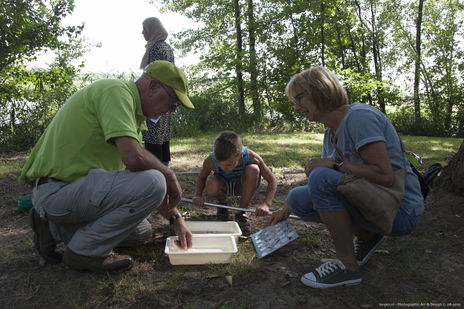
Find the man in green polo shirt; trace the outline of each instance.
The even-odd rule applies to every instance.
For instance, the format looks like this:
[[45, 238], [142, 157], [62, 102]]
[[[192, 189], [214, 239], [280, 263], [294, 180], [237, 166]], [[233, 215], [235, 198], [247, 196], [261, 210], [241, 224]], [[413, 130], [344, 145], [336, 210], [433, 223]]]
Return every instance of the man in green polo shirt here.
[[[37, 143], [24, 167], [19, 180], [33, 187], [33, 208], [30, 213], [35, 245], [39, 253], [47, 262], [64, 264], [78, 270], [88, 270], [98, 273], [129, 270], [135, 264], [130, 256], [109, 256], [113, 248], [119, 245], [139, 244], [151, 237], [151, 226], [146, 218], [155, 209], [172, 223], [182, 249], [189, 249], [192, 244], [192, 236], [176, 207], [181, 199], [181, 189], [174, 172], [164, 165], [152, 154], [141, 147], [141, 130], [146, 129], [145, 118], [155, 119], [169, 111], [174, 112], [179, 105], [189, 109], [195, 108], [187, 96], [187, 81], [182, 71], [174, 65], [165, 61], [155, 61], [146, 68], [143, 75], [134, 83], [110, 79], [98, 81], [78, 91], [64, 104]], [[68, 244], [64, 255], [55, 248], [60, 241]]]

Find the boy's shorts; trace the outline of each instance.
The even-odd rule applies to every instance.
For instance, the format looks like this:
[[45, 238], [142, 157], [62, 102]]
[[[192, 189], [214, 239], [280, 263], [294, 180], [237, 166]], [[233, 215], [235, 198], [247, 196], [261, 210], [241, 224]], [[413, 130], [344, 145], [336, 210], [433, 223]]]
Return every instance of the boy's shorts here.
[[[230, 181], [225, 179], [219, 175], [215, 174], [212, 176], [217, 176], [223, 180], [226, 184], [227, 186], [227, 190], [225, 194], [225, 196], [241, 196], [243, 187], [243, 179], [242, 181], [243, 174], [240, 178], [240, 180], [234, 181]], [[261, 176], [260, 174], [256, 190], [260, 187], [261, 181]]]

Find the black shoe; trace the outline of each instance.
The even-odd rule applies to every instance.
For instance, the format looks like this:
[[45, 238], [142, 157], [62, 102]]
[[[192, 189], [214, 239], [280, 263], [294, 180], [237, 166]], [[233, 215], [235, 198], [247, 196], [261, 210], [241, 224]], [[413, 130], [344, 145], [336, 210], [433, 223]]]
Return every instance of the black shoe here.
[[375, 234], [372, 240], [364, 241], [357, 237], [355, 237], [354, 241], [354, 245], [355, 253], [357, 261], [360, 266], [364, 265], [369, 259], [372, 254], [387, 240], [387, 236], [379, 235]]
[[[216, 220], [221, 221], [230, 221], [232, 220], [229, 214], [229, 210], [226, 208], [219, 208], [218, 206], [217, 211]], [[227, 206], [227, 203], [225, 202], [224, 203], [220, 203], [218, 204], [223, 205]]]
[[56, 242], [51, 233], [49, 226], [48, 221], [42, 220], [37, 212], [34, 208], [30, 208], [30, 218], [31, 226], [34, 232], [34, 244], [37, 250], [40, 255], [45, 261], [53, 264], [57, 264], [62, 262], [63, 254], [56, 250]]
[[67, 248], [64, 255], [63, 259], [63, 263], [67, 266], [76, 270], [81, 271], [87, 270], [91, 271], [95, 273], [102, 274], [118, 272], [123, 272], [129, 270], [134, 266], [134, 262], [132, 258], [127, 255], [122, 255], [120, 256], [112, 253], [108, 257], [104, 258], [97, 258], [85, 256], [75, 253], [71, 249]]
[[242, 212], [241, 213], [237, 213], [235, 216], [235, 220], [238, 224], [243, 233], [249, 233], [251, 229], [251, 225], [250, 224], [248, 215]]

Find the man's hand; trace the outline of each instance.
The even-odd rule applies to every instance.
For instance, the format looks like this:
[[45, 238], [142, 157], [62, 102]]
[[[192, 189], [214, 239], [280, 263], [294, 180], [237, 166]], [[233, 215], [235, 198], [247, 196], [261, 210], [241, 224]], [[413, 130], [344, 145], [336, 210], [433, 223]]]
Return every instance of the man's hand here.
[[192, 247], [192, 242], [193, 238], [192, 234], [188, 228], [183, 218], [178, 218], [178, 219], [174, 221], [173, 225], [175, 233], [178, 237], [178, 242], [176, 242], [176, 244], [180, 249], [185, 250], [186, 250]]
[[177, 179], [175, 177], [170, 179], [170, 180], [166, 179], [167, 191], [167, 198], [168, 196], [167, 202], [168, 202], [167, 206], [167, 210], [170, 210], [174, 208], [180, 203], [182, 196], [182, 190], [179, 184]]

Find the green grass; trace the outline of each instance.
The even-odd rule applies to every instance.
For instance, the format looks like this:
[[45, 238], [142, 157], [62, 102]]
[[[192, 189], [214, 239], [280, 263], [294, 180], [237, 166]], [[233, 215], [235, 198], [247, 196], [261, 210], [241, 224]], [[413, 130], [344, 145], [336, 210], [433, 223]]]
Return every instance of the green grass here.
[[[296, 133], [251, 133], [241, 134], [242, 143], [261, 156], [266, 163], [277, 176], [281, 173], [283, 168], [302, 168], [311, 157], [321, 157], [323, 134], [298, 132]], [[456, 138], [444, 138], [413, 136], [401, 136], [407, 150], [413, 151], [422, 157], [425, 162], [417, 169], [422, 172], [435, 163], [441, 163], [444, 167], [458, 150], [463, 140]], [[216, 134], [205, 134], [194, 138], [172, 138], [171, 143], [171, 150], [173, 158], [182, 158], [186, 157], [197, 162], [199, 172], [202, 163], [212, 150]], [[0, 177], [12, 172], [20, 172], [27, 158], [28, 152], [9, 154], [3, 154], [0, 161]], [[177, 171], [187, 171], [187, 164], [176, 164], [172, 167]]]
[[13, 153], [15, 154], [10, 154], [0, 155], [0, 178], [2, 178], [7, 174], [14, 172], [20, 172], [25, 163], [27, 159], [26, 153]]
[[422, 254], [415, 250], [408, 247], [401, 252], [401, 259], [396, 265], [395, 269], [400, 276], [407, 278], [419, 278], [424, 276], [425, 270], [427, 266], [427, 262], [430, 256], [430, 254], [426, 252]]
[[436, 163], [440, 163], [444, 166], [448, 164], [448, 163], [457, 152], [463, 140], [459, 138], [442, 138], [414, 136], [401, 136], [407, 150], [411, 151], [421, 156], [423, 160], [423, 164], [418, 167], [418, 171], [424, 172], [427, 168]]
[[[280, 174], [284, 168], [302, 168], [311, 157], [321, 157], [323, 134], [317, 133], [307, 133], [299, 132], [297, 133], [248, 133], [240, 135], [242, 140], [243, 145], [259, 154], [276, 175]], [[423, 164], [418, 167], [419, 171], [424, 172], [427, 168], [435, 163], [441, 163], [444, 167], [458, 150], [463, 141], [462, 139], [454, 138], [442, 138], [415, 136], [401, 136], [407, 150], [414, 152], [423, 158]], [[173, 157], [180, 157], [187, 155], [196, 160], [199, 170], [203, 161], [209, 154], [212, 150], [214, 140], [217, 135], [209, 134], [194, 138], [174, 138], [171, 142], [171, 149]], [[178, 166], [174, 165], [173, 168], [177, 170], [185, 170], [182, 165]]]

